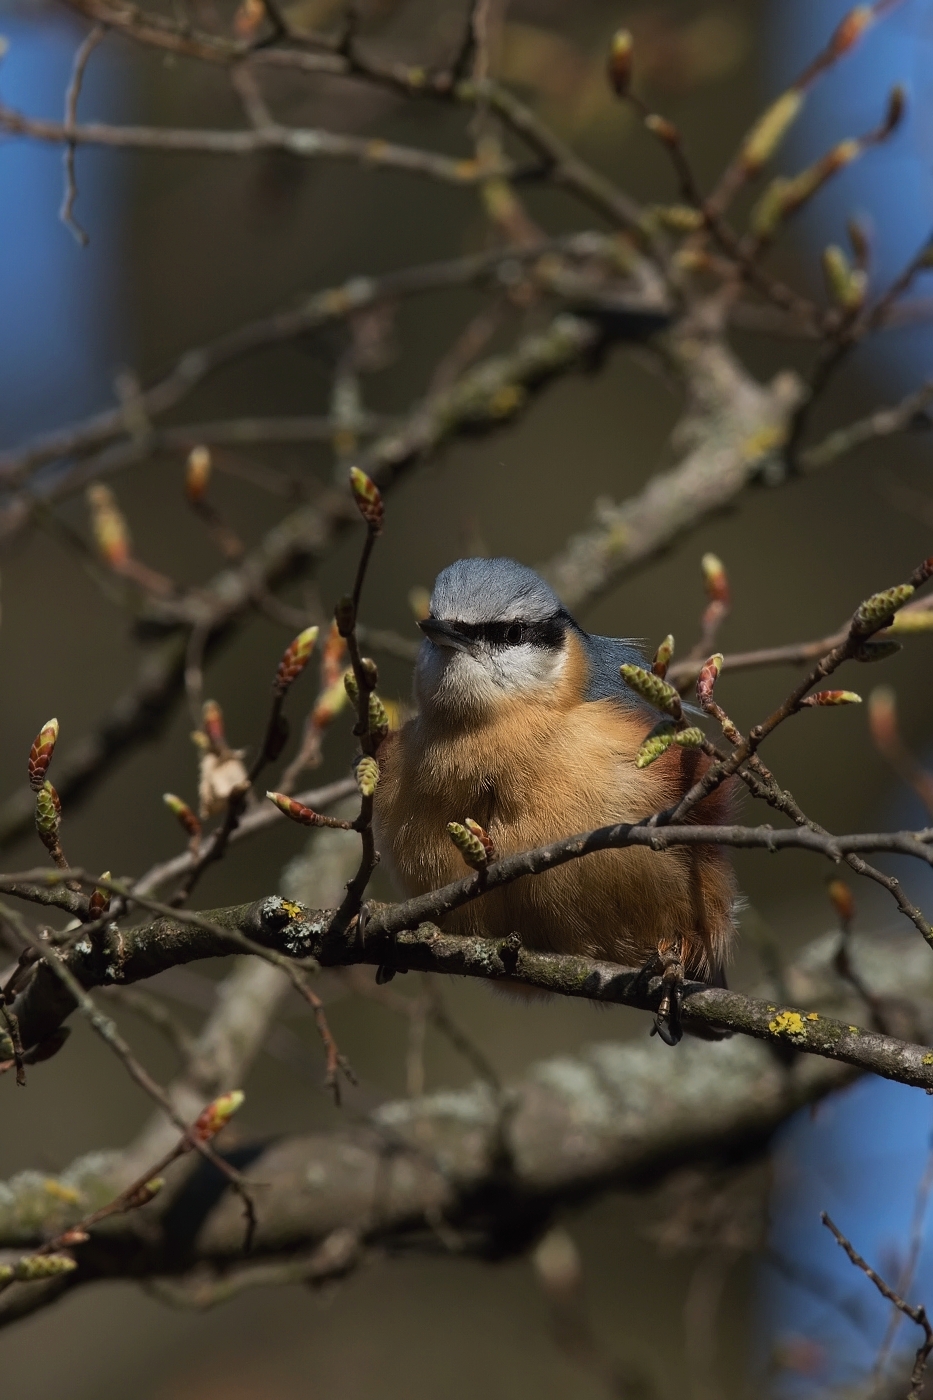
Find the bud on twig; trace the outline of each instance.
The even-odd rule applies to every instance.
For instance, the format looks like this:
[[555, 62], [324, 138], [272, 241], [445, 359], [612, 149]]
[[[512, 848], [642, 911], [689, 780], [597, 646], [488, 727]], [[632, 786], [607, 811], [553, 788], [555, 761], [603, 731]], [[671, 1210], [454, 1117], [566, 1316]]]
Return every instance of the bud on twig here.
[[828, 47], [828, 56], [833, 59], [838, 58], [850, 50], [859, 38], [872, 23], [874, 19], [873, 5], [863, 4], [855, 7], [842, 18], [833, 34]]
[[488, 864], [488, 856], [484, 842], [464, 825], [457, 822], [451, 822], [447, 824], [448, 835], [460, 853], [465, 863], [473, 869], [478, 870], [485, 870]]
[[620, 673], [623, 679], [630, 688], [650, 705], [670, 715], [675, 719], [680, 719], [682, 712], [680, 697], [676, 689], [658, 676], [640, 666], [633, 664], [623, 664], [620, 668]]
[[828, 882], [827, 892], [843, 931], [847, 933], [856, 913], [856, 906], [854, 897], [850, 888], [847, 883], [840, 879], [834, 879]]
[[321, 656], [321, 671], [324, 689], [341, 682], [344, 668], [344, 660], [347, 650], [346, 639], [342, 637], [335, 621], [331, 621], [322, 649]]
[[303, 671], [310, 657], [319, 634], [319, 627], [313, 626], [301, 632], [286, 649], [279, 664], [273, 688], [280, 694], [284, 694]]
[[707, 595], [711, 602], [721, 603], [725, 608], [729, 606], [731, 598], [727, 574], [723, 564], [717, 556], [711, 553], [707, 553], [702, 556], [701, 565]]
[[237, 1110], [241, 1107], [245, 1097], [242, 1091], [234, 1090], [218, 1097], [204, 1108], [192, 1128], [193, 1135], [201, 1142], [209, 1141], [222, 1129]]
[[349, 669], [344, 675], [343, 682], [346, 693], [348, 697], [355, 706], [359, 702], [359, 690], [354, 672]]
[[693, 726], [681, 730], [674, 733], [673, 738], [674, 743], [685, 748], [693, 748], [700, 747], [705, 739], [705, 735], [699, 727]]
[[385, 738], [390, 728], [389, 716], [384, 705], [376, 693], [372, 692], [369, 697], [368, 708], [368, 731], [377, 741]]
[[339, 634], [344, 638], [348, 637], [353, 630], [356, 619], [356, 610], [351, 596], [345, 595], [337, 603], [334, 610], [334, 618]]
[[845, 705], [862, 703], [861, 696], [851, 690], [823, 690], [806, 697], [800, 703], [801, 707], [812, 707]]
[[867, 275], [862, 269], [852, 269], [843, 250], [836, 245], [829, 245], [822, 252], [822, 263], [824, 276], [829, 293], [833, 300], [842, 310], [850, 312], [857, 310], [863, 305], [867, 291]]
[[670, 148], [674, 148], [679, 145], [680, 139], [677, 127], [668, 119], [658, 114], [651, 113], [644, 117], [644, 126], [663, 143]]
[[28, 763], [28, 775], [31, 788], [37, 793], [43, 786], [59, 734], [59, 721], [53, 718], [44, 725], [34, 741], [30, 751]]
[[267, 790], [266, 796], [286, 817], [302, 825], [317, 827], [323, 826], [345, 830], [353, 829], [351, 823], [322, 815], [285, 794]]
[[124, 1203], [124, 1210], [138, 1209], [147, 1204], [156, 1197], [165, 1185], [165, 1177], [153, 1177], [126, 1197]]
[[130, 540], [128, 528], [113, 491], [103, 483], [97, 482], [87, 488], [86, 498], [90, 509], [93, 534], [98, 551], [105, 562], [116, 571], [123, 570], [130, 556]]
[[61, 804], [57, 791], [47, 779], [36, 795], [35, 823], [37, 832], [43, 844], [49, 852], [54, 854], [59, 847], [58, 834], [61, 823]]
[[607, 66], [609, 82], [617, 96], [624, 97], [629, 90], [632, 73], [633, 41], [632, 34], [627, 30], [621, 29], [616, 32], [611, 41]]
[[357, 467], [352, 467], [349, 474], [350, 484], [355, 502], [364, 520], [372, 533], [377, 534], [381, 532], [384, 518], [384, 505], [381, 493], [369, 476]]
[[204, 702], [202, 709], [202, 727], [204, 735], [212, 752], [219, 756], [226, 754], [229, 750], [226, 738], [222, 709], [216, 701], [209, 700]]
[[464, 824], [469, 832], [481, 842], [486, 852], [488, 862], [493, 864], [499, 857], [493, 840], [481, 825], [470, 818], [466, 818]]
[[177, 819], [192, 842], [198, 842], [202, 833], [201, 823], [190, 806], [179, 797], [171, 793], [163, 793], [163, 802]]
[[355, 778], [362, 798], [372, 798], [380, 777], [379, 765], [376, 760], [365, 754], [357, 763], [355, 769]]
[[739, 162], [747, 177], [753, 177], [773, 157], [782, 142], [787, 131], [800, 113], [804, 100], [804, 93], [795, 87], [783, 92], [762, 115], [748, 134], [739, 153]]
[[[89, 898], [88, 907], [88, 918], [92, 921], [101, 918], [109, 911], [111, 899], [109, 891], [101, 887], [96, 887]], [[102, 879], [111, 879], [111, 871], [103, 872]]]
[[652, 731], [642, 743], [636, 755], [635, 764], [638, 769], [644, 769], [656, 761], [674, 742], [674, 731], [670, 726]]
[[857, 634], [863, 632], [868, 633], [875, 630], [888, 618], [893, 616], [914, 595], [915, 587], [911, 584], [902, 584], [875, 594], [863, 602], [856, 611], [851, 629]]
[[662, 679], [666, 676], [669, 665], [674, 653], [674, 638], [672, 634], [668, 634], [657, 649], [653, 660], [651, 669], [653, 674]]
[[696, 685], [696, 691], [699, 702], [704, 708], [712, 702], [714, 686], [722, 667], [724, 658], [722, 653], [717, 653], [708, 659], [701, 669]]
[[[872, 663], [884, 660], [898, 653], [903, 648], [899, 642], [892, 640], [867, 640], [856, 647], [852, 654], [852, 659], [862, 663]], [[887, 630], [893, 630], [890, 626]], [[898, 621], [896, 616], [894, 622]]]
[[190, 504], [197, 506], [204, 502], [212, 469], [212, 460], [209, 448], [203, 445], [193, 447], [187, 459], [185, 479], [185, 495]]
[[890, 686], [878, 686], [870, 693], [868, 703], [868, 718], [870, 734], [875, 745], [882, 754], [888, 755], [899, 746], [896, 704], [896, 694]]

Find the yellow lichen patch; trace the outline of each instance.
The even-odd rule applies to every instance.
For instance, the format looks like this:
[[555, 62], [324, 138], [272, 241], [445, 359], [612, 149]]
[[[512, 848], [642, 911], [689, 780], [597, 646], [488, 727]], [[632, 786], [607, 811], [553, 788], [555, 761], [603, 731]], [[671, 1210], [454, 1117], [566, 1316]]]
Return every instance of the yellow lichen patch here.
[[54, 1178], [46, 1178], [43, 1184], [45, 1192], [54, 1198], [69, 1204], [78, 1204], [81, 1200], [81, 1194], [72, 1187], [67, 1186]]
[[283, 899], [281, 902], [283, 907], [288, 914], [290, 918], [296, 920], [302, 917], [304, 912], [302, 906], [292, 901]]
[[922, 1057], [921, 1063], [925, 1065], [933, 1065], [933, 1053], [928, 1053]]
[[812, 1012], [807, 1015], [806, 1020], [812, 1022], [819, 1020], [818, 1013]]
[[849, 1025], [848, 1029], [851, 1033], [856, 1035], [860, 1033], [860, 1027], [853, 1025]]
[[799, 1012], [786, 1010], [778, 1013], [769, 1023], [769, 1030], [773, 1033], [786, 1035], [790, 1038], [805, 1038], [805, 1028], [803, 1019]]

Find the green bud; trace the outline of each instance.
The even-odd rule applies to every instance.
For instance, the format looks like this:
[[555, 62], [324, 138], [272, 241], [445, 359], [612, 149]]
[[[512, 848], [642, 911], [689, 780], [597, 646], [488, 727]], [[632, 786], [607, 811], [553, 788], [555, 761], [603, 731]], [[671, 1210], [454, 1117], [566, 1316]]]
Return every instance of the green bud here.
[[913, 596], [915, 589], [912, 584], [902, 584], [875, 594], [863, 602], [856, 611], [853, 621], [853, 629], [856, 633], [876, 630], [887, 618], [891, 617]]
[[377, 761], [369, 756], [364, 756], [358, 760], [355, 770], [355, 776], [360, 793], [365, 799], [373, 796], [380, 777], [380, 771]]
[[449, 822], [447, 826], [448, 835], [461, 854], [466, 864], [477, 870], [485, 869], [488, 863], [487, 851], [482, 841], [465, 826], [456, 822]]
[[632, 664], [623, 664], [620, 668], [621, 677], [631, 689], [649, 704], [679, 720], [682, 711], [680, 697], [675, 688], [668, 684], [665, 680], [640, 666]]

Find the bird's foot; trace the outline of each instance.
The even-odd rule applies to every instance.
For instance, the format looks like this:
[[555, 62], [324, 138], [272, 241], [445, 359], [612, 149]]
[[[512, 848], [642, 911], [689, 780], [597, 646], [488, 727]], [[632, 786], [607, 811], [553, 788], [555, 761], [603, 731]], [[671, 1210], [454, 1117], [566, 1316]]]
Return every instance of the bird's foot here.
[[684, 1036], [681, 1015], [685, 976], [683, 964], [679, 960], [669, 959], [664, 962], [661, 975], [662, 993], [651, 1034], [657, 1034], [669, 1046], [676, 1046]]

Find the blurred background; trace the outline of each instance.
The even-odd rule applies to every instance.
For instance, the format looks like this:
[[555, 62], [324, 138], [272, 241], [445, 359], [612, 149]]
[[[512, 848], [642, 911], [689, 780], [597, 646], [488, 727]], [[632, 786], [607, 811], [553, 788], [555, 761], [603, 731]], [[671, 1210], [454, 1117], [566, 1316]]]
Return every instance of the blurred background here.
[[[76, 215], [91, 240], [81, 249], [59, 220], [61, 152], [6, 140], [0, 147], [0, 420], [4, 447], [111, 403], [129, 371], [148, 384], [186, 350], [322, 287], [483, 247], [486, 227], [475, 194], [400, 175], [266, 155], [248, 160], [80, 150]], [[931, 1104], [916, 1091], [864, 1081], [796, 1123], [742, 1185], [743, 1240], [710, 1276], [705, 1254], [672, 1244], [663, 1227], [683, 1206], [674, 1186], [640, 1200], [610, 1195], [565, 1221], [581, 1255], [592, 1324], [611, 1352], [654, 1375], [665, 1392], [708, 1400], [696, 1368], [697, 1310], [710, 1289], [722, 1289], [714, 1393], [805, 1394], [858, 1381], [889, 1318], [817, 1222], [827, 1208], [874, 1262], [903, 1257], [933, 1127]], [[549, 1341], [547, 1311], [530, 1264], [407, 1260], [378, 1264], [318, 1296], [299, 1289], [251, 1293], [207, 1315], [172, 1311], [132, 1286], [98, 1286], [0, 1336], [0, 1375], [16, 1399], [290, 1400], [294, 1397], [588, 1397], [605, 1393]], [[643, 93], [683, 129], [701, 182], [709, 187], [755, 115], [825, 41], [847, 6], [832, 0], [624, 3], [512, 0], [496, 68], [577, 149], [641, 200], [675, 199], [671, 170], [605, 84], [606, 45], [620, 24], [633, 30]], [[508, 554], [535, 565], [589, 521], [597, 498], [624, 499], [669, 460], [679, 400], [641, 352], [618, 349], [594, 372], [565, 377], [501, 434], [457, 443], [395, 490], [366, 593], [366, 623], [415, 637], [408, 593], [462, 553]], [[720, 641], [728, 650], [808, 639], [833, 631], [860, 598], [903, 577], [931, 548], [933, 512], [929, 440], [921, 433], [866, 448], [818, 475], [753, 495], [617, 588], [579, 619], [590, 630], [645, 638], [694, 637], [703, 600], [699, 556], [711, 549], [727, 563], [735, 604]], [[871, 227], [879, 283], [894, 275], [933, 225], [933, 3], [904, 0], [821, 85], [781, 160], [788, 172], [880, 118], [891, 83], [905, 81], [912, 101], [903, 131], [839, 178], [783, 241], [773, 266], [797, 286], [819, 287], [819, 252], [857, 211]], [[89, 729], [136, 669], [144, 645], [94, 567], [42, 524], [13, 542], [2, 562], [0, 766], [6, 790], [18, 787], [37, 727], [55, 713], [65, 742]], [[0, 1080], [0, 1179], [27, 1168], [54, 1172], [86, 1150], [123, 1145], [148, 1117], [149, 1105], [80, 1024], [66, 1053], [31, 1076], [28, 1094]], [[185, 707], [64, 819], [72, 862], [132, 874], [179, 850], [179, 836], [159, 797], [168, 788], [194, 801], [197, 768]], [[768, 761], [810, 814], [835, 831], [920, 822], [868, 740], [864, 712], [814, 712], [775, 736]], [[111, 40], [93, 55], [81, 100], [82, 118], [180, 126], [240, 126], [243, 117], [221, 73]], [[562, 1004], [514, 1005], [470, 984], [447, 987], [449, 1005], [507, 1080], [536, 1059], [601, 1039], [647, 1035], [645, 1016]], [[250, 414], [326, 414], [337, 330], [255, 356], [211, 378], [184, 407], [186, 421]], [[466, 154], [465, 115], [338, 84], [287, 77], [276, 90], [281, 118]], [[183, 457], [157, 457], [113, 479], [140, 558], [186, 583], [210, 578], [222, 562], [183, 500]], [[823, 868], [813, 859], [738, 856], [748, 906], [735, 983], [749, 986], [761, 972], [753, 949], [766, 931], [788, 954], [831, 924]], [[479, 302], [475, 293], [449, 292], [405, 303], [362, 381], [366, 409], [380, 416], [404, 411]], [[0, 9], [9, 49], [0, 67], [0, 94], [7, 104], [59, 121], [73, 53], [84, 32], [63, 9], [6, 2]], [[329, 444], [219, 451], [215, 498], [226, 519], [251, 544], [283, 513], [283, 494], [334, 474], [333, 452]], [[279, 1133], [333, 1121], [312, 1029], [297, 1005], [286, 1004], [287, 1051], [262, 1056], [250, 1077], [239, 1133]], [[931, 373], [933, 331], [888, 333], [854, 357], [814, 416], [816, 434], [908, 391]], [[362, 1082], [340, 1113], [353, 1115], [405, 1090], [406, 1027], [379, 1005], [334, 990], [330, 1019]], [[252, 624], [207, 667], [207, 692], [223, 704], [231, 743], [254, 737], [286, 630]], [[365, 0], [360, 36], [414, 61], [438, 60], [457, 45], [462, 8], [436, 0]], [[303, 837], [276, 826], [204, 879], [199, 908], [273, 890]], [[929, 644], [920, 638], [886, 665], [906, 738], [918, 753], [933, 747]], [[784, 672], [730, 678], [727, 702], [739, 725], [762, 715], [785, 690]], [[795, 343], [737, 333], [735, 344], [758, 377], [809, 364]], [[163, 989], [193, 1026], [211, 999], [211, 967], [175, 973]], [[529, 190], [528, 210], [554, 233], [593, 226], [569, 197]], [[427, 1088], [467, 1083], [470, 1070], [428, 1030]], [[348, 586], [356, 540], [336, 549], [317, 581], [325, 607]], [[164, 1080], [172, 1055], [144, 1024], [125, 1019], [143, 1061]], [[410, 669], [391, 657], [380, 661], [386, 694], [408, 697]], [[890, 907], [859, 887], [859, 926], [892, 923]], [[330, 741], [321, 779], [346, 772], [349, 737]], [[41, 852], [30, 838], [5, 854], [9, 869], [31, 864]], [[66, 523], [87, 537], [86, 509], [79, 498], [61, 508]], [[309, 23], [336, 24], [338, 6], [307, 0]], [[933, 1302], [933, 1254], [921, 1260], [917, 1293]]]

